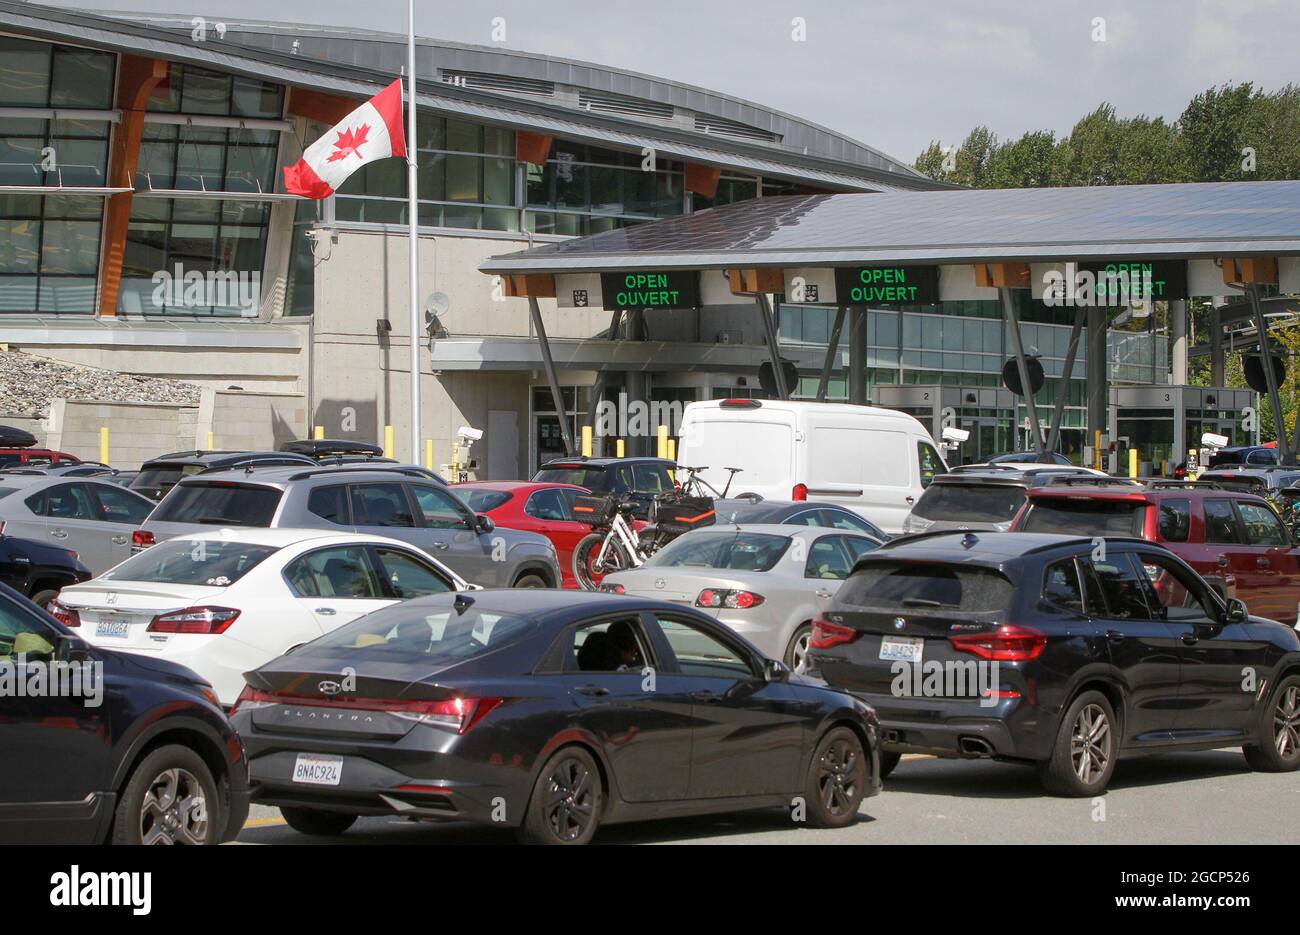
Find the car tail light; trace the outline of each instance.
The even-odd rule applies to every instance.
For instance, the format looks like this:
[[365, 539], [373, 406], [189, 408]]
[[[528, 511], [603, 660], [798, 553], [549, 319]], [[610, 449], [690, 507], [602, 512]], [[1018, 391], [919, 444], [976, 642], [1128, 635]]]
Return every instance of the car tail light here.
[[763, 603], [765, 599], [762, 595], [746, 590], [709, 588], [701, 591], [695, 603], [696, 607], [713, 608], [748, 609], [757, 606]]
[[220, 634], [226, 631], [241, 614], [237, 609], [216, 606], [195, 606], [154, 616], [147, 629], [151, 632], [190, 634]]
[[807, 485], [800, 483], [793, 486], [791, 495], [791, 499], [795, 501], [806, 501], [808, 498], [808, 490]]
[[139, 549], [147, 548], [156, 544], [155, 534], [147, 530], [134, 530], [132, 533], [132, 549]]
[[970, 653], [983, 660], [1012, 662], [1029, 661], [1037, 658], [1042, 652], [1046, 644], [1046, 636], [1038, 630], [1004, 623], [990, 632], [958, 634], [949, 637], [949, 642], [956, 651]]
[[851, 642], [860, 636], [860, 631], [843, 625], [832, 623], [824, 617], [819, 615], [814, 620], [809, 646], [814, 649], [827, 649], [837, 645]]
[[50, 601], [46, 608], [47, 612], [66, 627], [79, 627], [81, 623], [78, 610], [62, 604], [57, 598]]
[[735, 408], [754, 409], [761, 408], [762, 404], [760, 400], [744, 398], [729, 398], [721, 401], [720, 408]]
[[461, 735], [474, 726], [503, 701], [503, 698], [475, 698], [459, 696], [435, 701], [352, 697], [344, 695], [328, 697], [287, 692], [264, 691], [246, 685], [230, 712], [231, 716], [240, 708], [258, 708], [276, 704], [287, 704], [338, 709], [380, 711], [430, 724], [451, 728]]
[[619, 594], [625, 594], [626, 590], [625, 586], [619, 583], [601, 583], [600, 590], [608, 593]]

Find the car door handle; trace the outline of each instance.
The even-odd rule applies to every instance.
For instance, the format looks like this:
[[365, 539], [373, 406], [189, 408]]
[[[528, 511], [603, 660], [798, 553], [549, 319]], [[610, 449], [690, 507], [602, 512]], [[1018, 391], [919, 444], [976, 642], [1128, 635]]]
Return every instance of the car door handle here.
[[833, 592], [824, 588], [820, 588], [816, 590], [815, 595], [819, 598], [826, 599], [833, 596]]
[[50, 533], [51, 537], [59, 539], [64, 539], [68, 538], [68, 531], [61, 529], [53, 529]]
[[314, 612], [321, 615], [328, 616], [336, 615], [336, 609], [329, 607], [319, 607], [315, 608]]
[[1115, 643], [1121, 642], [1126, 638], [1124, 633], [1115, 629], [1106, 630], [1106, 637], [1110, 642]]
[[722, 700], [721, 696], [707, 690], [702, 690], [689, 694], [693, 701], [708, 704], [714, 704], [718, 703]]
[[1256, 559], [1256, 566], [1259, 568], [1269, 568], [1271, 563], [1269, 559], [1265, 557], [1260, 557]]
[[1227, 567], [1229, 564], [1229, 558], [1225, 555], [1222, 554], [1217, 557], [1217, 564], [1221, 567]]
[[915, 497], [909, 495], [909, 496], [905, 497], [905, 502], [910, 505], [915, 504]]
[[574, 690], [578, 693], [586, 696], [601, 697], [609, 695], [609, 690], [604, 687], [592, 684], [580, 686]]
[[1186, 632], [1180, 635], [1180, 640], [1187, 645], [1194, 645], [1199, 642], [1199, 637], [1194, 633], [1190, 632]]
[[449, 549], [449, 544], [445, 542], [432, 542], [432, 547], [439, 550], [445, 550]]

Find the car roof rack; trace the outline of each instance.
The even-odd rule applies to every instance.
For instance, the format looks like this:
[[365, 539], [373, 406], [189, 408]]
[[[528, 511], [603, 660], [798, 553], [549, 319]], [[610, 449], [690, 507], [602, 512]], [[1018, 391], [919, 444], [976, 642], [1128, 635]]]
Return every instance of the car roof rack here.
[[389, 475], [396, 474], [422, 478], [427, 480], [432, 479], [432, 473], [416, 466], [402, 467], [373, 467], [363, 463], [323, 467], [319, 467], [294, 473], [288, 479], [292, 481], [302, 480], [321, 475], [335, 475], [360, 472], [376, 473]]
[[1045, 486], [1106, 486], [1137, 487], [1141, 486], [1138, 482], [1128, 478], [1082, 474], [1062, 474], [1062, 475], [1050, 478]]
[[1219, 490], [1224, 489], [1220, 483], [1194, 480], [1157, 478], [1147, 481], [1147, 485], [1154, 489], [1198, 488]]

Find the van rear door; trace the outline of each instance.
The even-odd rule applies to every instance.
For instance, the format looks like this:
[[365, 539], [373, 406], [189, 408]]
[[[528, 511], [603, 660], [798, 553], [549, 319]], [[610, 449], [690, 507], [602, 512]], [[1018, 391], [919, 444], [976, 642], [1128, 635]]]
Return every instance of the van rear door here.
[[731, 484], [730, 497], [747, 492], [757, 493], [768, 499], [791, 500], [796, 460], [796, 429], [794, 412], [759, 406], [750, 408], [700, 407], [687, 407], [683, 421], [682, 442], [677, 462], [684, 467], [708, 467], [699, 475], [721, 493], [729, 479], [728, 467], [740, 468]]

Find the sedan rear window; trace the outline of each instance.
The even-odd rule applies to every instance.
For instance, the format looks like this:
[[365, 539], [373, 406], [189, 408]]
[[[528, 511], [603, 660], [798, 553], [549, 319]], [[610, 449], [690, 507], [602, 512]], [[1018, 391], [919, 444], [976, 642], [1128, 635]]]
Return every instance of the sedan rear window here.
[[838, 591], [837, 602], [853, 607], [894, 612], [904, 609], [940, 608], [971, 613], [997, 612], [1009, 608], [1014, 588], [1009, 579], [992, 569], [927, 562], [871, 561], [858, 567]]
[[406, 658], [424, 665], [451, 665], [486, 653], [518, 641], [535, 627], [534, 621], [521, 616], [479, 610], [471, 605], [460, 614], [452, 607], [415, 609], [408, 604], [400, 604], [367, 615], [314, 641], [310, 647], [349, 651], [360, 657]]
[[130, 485], [131, 489], [143, 492], [147, 495], [153, 495], [157, 498], [169, 490], [184, 477], [198, 474], [205, 469], [203, 465], [190, 463], [184, 464], [171, 464], [163, 463], [142, 468]]
[[186, 585], [230, 586], [280, 548], [275, 546], [259, 545], [226, 540], [170, 539], [134, 556], [101, 577], [107, 580], [130, 581]]
[[1136, 501], [1058, 498], [1035, 499], [1017, 531], [1085, 536], [1141, 536], [1146, 503]]
[[512, 493], [488, 489], [470, 488], [462, 488], [454, 486], [450, 490], [475, 513], [487, 513], [501, 506], [511, 499]]
[[603, 490], [607, 481], [607, 474], [604, 468], [582, 467], [575, 466], [550, 468], [539, 470], [533, 478], [533, 482], [568, 484], [585, 487], [593, 491]]
[[173, 488], [151, 515], [150, 519], [162, 522], [179, 522], [200, 524], [263, 527], [270, 526], [283, 493], [276, 488], [220, 482], [180, 484]]
[[676, 539], [649, 559], [645, 565], [657, 567], [696, 567], [765, 572], [771, 570], [785, 552], [791, 540], [787, 536], [729, 531], [696, 531]]
[[1012, 519], [1026, 499], [1025, 489], [1017, 485], [988, 485], [935, 483], [928, 487], [912, 511], [923, 519], [963, 522], [1005, 523]]

